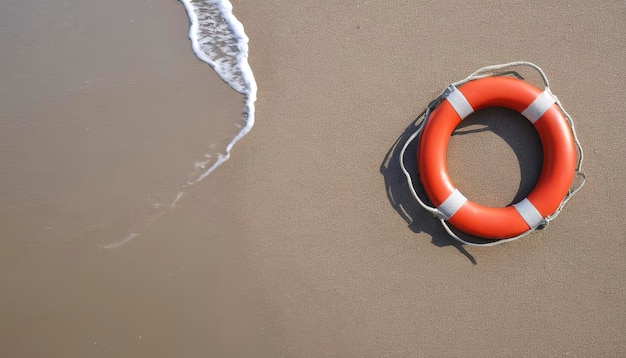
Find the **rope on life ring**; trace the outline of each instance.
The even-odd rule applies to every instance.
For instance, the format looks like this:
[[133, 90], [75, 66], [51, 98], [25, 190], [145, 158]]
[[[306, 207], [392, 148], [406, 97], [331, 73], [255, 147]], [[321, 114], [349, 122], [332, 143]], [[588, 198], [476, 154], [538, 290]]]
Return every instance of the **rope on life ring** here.
[[[463, 80], [451, 84], [426, 110], [423, 119], [414, 133], [405, 143], [400, 154], [400, 165], [407, 179], [411, 193], [422, 207], [437, 217], [450, 236], [462, 243], [475, 246], [490, 246], [515, 240], [528, 234], [538, 228], [545, 226], [559, 214], [565, 204], [585, 184], [585, 175], [582, 171], [583, 152], [577, 137], [572, 119], [549, 89], [549, 82], [544, 72], [535, 64], [520, 61], [505, 64], [483, 67]], [[460, 122], [475, 111], [494, 106], [504, 107], [519, 112], [533, 124], [541, 139], [544, 154], [542, 171], [537, 183], [528, 196], [517, 203], [503, 208], [486, 207], [468, 200], [454, 185], [448, 174], [446, 163], [446, 150], [451, 134]], [[427, 205], [416, 193], [411, 176], [404, 166], [403, 159], [407, 146], [419, 136], [417, 159], [421, 182], [428, 198], [434, 206]], [[522, 80], [503, 76], [512, 72], [496, 72], [515, 66], [528, 66], [539, 72], [544, 83], [544, 91]], [[494, 241], [478, 244], [461, 239], [447, 223], [463, 233]], [[582, 178], [578, 186], [571, 190], [575, 174]]]

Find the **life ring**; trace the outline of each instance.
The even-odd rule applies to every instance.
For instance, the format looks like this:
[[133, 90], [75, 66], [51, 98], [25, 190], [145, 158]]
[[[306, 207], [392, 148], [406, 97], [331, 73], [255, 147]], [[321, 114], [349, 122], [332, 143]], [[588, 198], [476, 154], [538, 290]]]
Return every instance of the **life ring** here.
[[[442, 101], [431, 113], [423, 129], [419, 142], [417, 161], [421, 183], [429, 199], [446, 221], [462, 232], [482, 238], [493, 239], [503, 239], [515, 237], [538, 227], [559, 208], [571, 185], [576, 171], [577, 155], [574, 138], [567, 121], [556, 103], [556, 98], [548, 89], [544, 91], [524, 81], [508, 77], [487, 77], [470, 81], [458, 87], [450, 86], [444, 93]], [[475, 111], [494, 106], [503, 107], [519, 112], [532, 122], [540, 137], [543, 150], [543, 163], [540, 176], [535, 186], [527, 197], [519, 202], [503, 208], [486, 207], [470, 201], [460, 193], [451, 180], [446, 166], [446, 152], [451, 135], [460, 122]]]

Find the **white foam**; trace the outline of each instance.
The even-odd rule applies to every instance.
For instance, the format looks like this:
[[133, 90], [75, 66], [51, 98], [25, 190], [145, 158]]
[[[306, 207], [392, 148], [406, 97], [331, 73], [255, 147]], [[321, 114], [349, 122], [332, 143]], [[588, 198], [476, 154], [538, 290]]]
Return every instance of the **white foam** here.
[[104, 245], [103, 244], [102, 248], [111, 250], [112, 249], [116, 249], [124, 245], [140, 235], [139, 233], [129, 233], [126, 237], [118, 241]]
[[251, 69], [248, 62], [248, 38], [241, 23], [232, 13], [232, 4], [227, 0], [180, 0], [184, 5], [190, 20], [190, 26], [189, 37], [192, 43], [193, 50], [197, 57], [211, 66], [221, 78], [235, 90], [245, 96], [243, 115], [244, 125], [225, 149], [226, 153], [218, 155], [216, 161], [207, 169], [200, 173], [192, 174], [193, 179], [190, 184], [196, 183], [202, 180], [229, 158], [233, 146], [250, 131], [254, 124], [254, 117], [257, 86]]
[[174, 200], [170, 206], [170, 209], [173, 210], [177, 207], [176, 205], [181, 198], [185, 195], [185, 192], [179, 192]]
[[[257, 87], [253, 74], [248, 62], [248, 38], [244, 31], [244, 27], [232, 13], [232, 4], [227, 0], [180, 0], [184, 6], [190, 20], [190, 28], [189, 35], [194, 53], [200, 60], [209, 64], [220, 77], [224, 81], [236, 91], [245, 96], [243, 112], [243, 119], [244, 125], [234, 124], [241, 129], [225, 148], [225, 154], [212, 152], [204, 154], [203, 159], [196, 162], [194, 166], [195, 170], [188, 185], [192, 185], [201, 181], [222, 164], [229, 159], [233, 146], [249, 132], [254, 124], [254, 118]], [[146, 220], [137, 230], [114, 242], [102, 245], [102, 248], [111, 250], [120, 248], [133, 240], [157, 219], [167, 212], [162, 210]], [[180, 201], [185, 195], [186, 191], [179, 191], [173, 201], [169, 206], [170, 211], [177, 208]], [[212, 142], [209, 147], [212, 151], [217, 146]], [[155, 208], [159, 209], [165, 205], [155, 204]]]

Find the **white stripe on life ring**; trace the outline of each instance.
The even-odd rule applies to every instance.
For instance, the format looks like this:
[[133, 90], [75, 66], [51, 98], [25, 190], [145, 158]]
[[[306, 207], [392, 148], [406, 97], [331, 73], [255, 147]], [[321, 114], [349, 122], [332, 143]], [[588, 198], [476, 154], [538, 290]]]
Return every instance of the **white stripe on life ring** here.
[[556, 101], [556, 97], [547, 89], [535, 98], [535, 99], [521, 114], [525, 116], [531, 123], [535, 123]]
[[539, 212], [531, 202], [526, 198], [521, 201], [513, 205], [520, 215], [531, 229], [535, 229], [545, 221]]
[[455, 189], [441, 205], [437, 208], [447, 221], [451, 217], [464, 205], [467, 200], [467, 198], [462, 195], [458, 189]]
[[452, 106], [461, 119], [464, 119], [468, 116], [474, 112], [474, 110], [463, 94], [453, 85], [449, 85], [445, 90], [443, 96]]

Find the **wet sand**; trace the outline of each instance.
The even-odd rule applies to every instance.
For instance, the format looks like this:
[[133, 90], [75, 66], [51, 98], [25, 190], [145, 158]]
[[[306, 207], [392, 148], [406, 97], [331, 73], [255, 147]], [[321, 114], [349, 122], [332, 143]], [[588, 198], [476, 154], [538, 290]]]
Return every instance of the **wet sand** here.
[[3, 50], [0, 57], [3, 79], [0, 89], [1, 142], [0, 263], [0, 357], [48, 356], [52, 357], [101, 356], [131, 357], [221, 354], [222, 339], [234, 319], [223, 315], [242, 311], [230, 297], [229, 280], [237, 281], [237, 267], [231, 268], [230, 244], [235, 243], [230, 205], [237, 186], [231, 178], [216, 176], [198, 193], [194, 187], [185, 187], [195, 169], [193, 165], [215, 146], [226, 145], [239, 130], [234, 124], [242, 117], [243, 98], [221, 81], [208, 65], [196, 60], [187, 37], [189, 25], [183, 6], [175, 1], [157, 1], [88, 3], [74, 1], [64, 3], [32, 2], [0, 6]]
[[127, 8], [122, 2], [88, 5], [75, 1], [62, 4], [33, 3], [8, 6], [3, 15], [7, 18], [5, 37], [7, 51], [3, 56], [3, 66], [6, 78], [1, 101], [3, 151], [0, 155], [3, 164], [2, 187], [2, 231], [7, 238], [0, 247], [20, 247], [82, 239], [91, 235], [91, 231], [108, 231], [108, 235], [122, 237], [141, 230], [165, 209], [169, 209], [195, 170], [194, 164], [204, 159], [203, 155], [214, 150], [211, 146], [224, 147], [239, 130], [235, 125], [241, 116], [242, 98], [222, 82], [208, 66], [195, 59], [187, 39], [188, 25], [178, 3], [143, 1]]
[[[620, 180], [626, 173], [620, 128], [626, 107], [619, 99], [626, 71], [623, 35], [626, 9], [620, 1], [600, 5], [532, 2], [521, 5], [500, 1], [467, 8], [460, 3], [416, 4], [337, 1], [328, 6], [309, 1], [294, 3], [233, 1], [236, 16], [242, 21], [250, 38], [250, 62], [259, 86], [256, 127], [235, 148], [232, 159], [187, 194], [177, 207], [150, 224], [138, 238], [114, 250], [103, 249], [102, 244], [114, 241], [109, 230], [127, 230], [121, 223], [108, 230], [94, 229], [78, 239], [4, 249], [0, 266], [0, 356], [248, 356], [277, 357], [447, 356], [482, 357], [517, 356], [620, 356], [626, 348], [624, 236], [621, 223], [626, 186]], [[587, 184], [548, 228], [510, 244], [489, 248], [455, 246], [435, 220], [411, 202], [396, 160], [395, 142], [432, 99], [446, 86], [482, 66], [520, 59], [536, 62], [548, 73], [553, 90], [575, 121], [586, 156]], [[454, 136], [449, 159], [450, 171], [476, 200], [488, 204], [505, 204], [528, 191], [537, 175], [539, 146], [532, 132], [511, 113], [495, 111], [473, 119], [467, 130], [488, 126], [492, 130]], [[191, 54], [186, 41], [172, 41], [168, 45], [177, 69], [189, 71], [187, 86], [210, 86], [206, 68], [178, 52]], [[180, 4], [159, 1], [161, 14], [170, 13], [180, 39], [186, 38], [186, 21]], [[129, 96], [154, 87], [150, 81], [125, 88]], [[211, 96], [196, 90], [177, 97], [201, 100]], [[186, 107], [191, 117], [202, 119], [206, 109]], [[195, 152], [188, 140], [179, 138], [168, 141]], [[147, 101], [131, 101], [130, 109], [145, 111]], [[142, 77], [151, 80], [162, 75], [160, 69]], [[117, 182], [120, 191], [134, 192], [133, 187]], [[497, 117], [513, 121], [516, 126], [503, 126]], [[168, 105], [149, 114], [158, 118]], [[188, 172], [166, 166], [177, 174]], [[110, 131], [118, 134], [119, 122]]]

